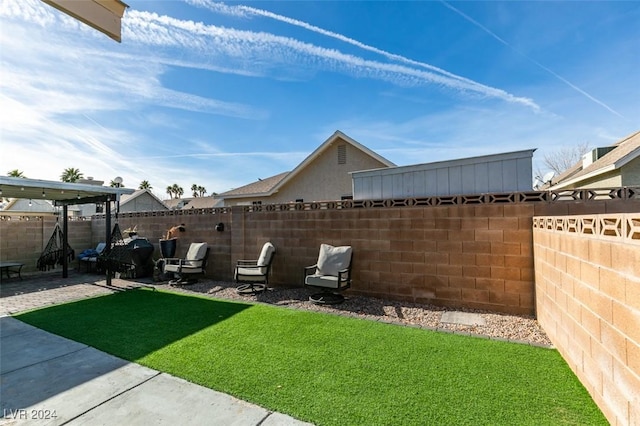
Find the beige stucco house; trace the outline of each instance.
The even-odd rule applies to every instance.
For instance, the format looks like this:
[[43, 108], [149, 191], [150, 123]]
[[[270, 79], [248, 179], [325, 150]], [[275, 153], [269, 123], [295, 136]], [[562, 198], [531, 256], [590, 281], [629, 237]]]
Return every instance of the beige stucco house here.
[[341, 132], [336, 131], [294, 169], [220, 194], [216, 197], [224, 200], [224, 206], [256, 204], [323, 201], [346, 199], [352, 198], [352, 179], [350, 173], [355, 171], [391, 167], [395, 167], [393, 163]]
[[606, 188], [640, 186], [640, 130], [610, 146], [606, 147], [596, 148], [586, 154], [581, 161], [563, 173], [552, 179], [549, 190], [593, 188]]
[[146, 189], [140, 189], [130, 194], [121, 195], [119, 212], [130, 212], [153, 211], [157, 211], [168, 210], [169, 208], [164, 202], [157, 197], [150, 191]]

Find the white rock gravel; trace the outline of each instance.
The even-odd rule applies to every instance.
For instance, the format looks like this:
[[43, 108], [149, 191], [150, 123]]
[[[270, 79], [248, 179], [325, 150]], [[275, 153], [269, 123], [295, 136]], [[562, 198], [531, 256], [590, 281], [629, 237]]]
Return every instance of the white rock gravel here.
[[[262, 303], [279, 306], [323, 312], [423, 328], [500, 340], [504, 340], [544, 347], [552, 347], [552, 343], [538, 322], [532, 316], [508, 315], [474, 309], [450, 308], [406, 302], [386, 300], [355, 295], [347, 296], [345, 302], [337, 305], [327, 306], [314, 304], [308, 301], [310, 290], [306, 288], [270, 288], [266, 291], [255, 295], [238, 295], [234, 283], [200, 279], [197, 283], [191, 285], [167, 287], [167, 283], [155, 284], [158, 288], [168, 288], [173, 291], [198, 294], [220, 299]], [[472, 326], [440, 322], [442, 312], [455, 311], [480, 314], [487, 323], [483, 326], [476, 325]]]

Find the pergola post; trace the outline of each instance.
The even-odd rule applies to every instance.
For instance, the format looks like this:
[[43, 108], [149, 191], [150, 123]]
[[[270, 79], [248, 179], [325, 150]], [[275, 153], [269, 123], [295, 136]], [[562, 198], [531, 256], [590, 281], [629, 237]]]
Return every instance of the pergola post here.
[[[112, 241], [111, 240], [111, 205], [110, 196], [105, 203], [105, 207], [106, 219], [105, 223], [106, 233], [106, 238], [105, 236], [107, 254], [109, 255], [111, 248]], [[107, 286], [112, 286], [112, 280], [110, 263], [107, 258], [106, 265], [106, 282]]]
[[63, 206], [63, 230], [62, 253], [63, 261], [62, 266], [63, 268], [62, 275], [63, 279], [68, 277], [68, 207], [65, 203]]

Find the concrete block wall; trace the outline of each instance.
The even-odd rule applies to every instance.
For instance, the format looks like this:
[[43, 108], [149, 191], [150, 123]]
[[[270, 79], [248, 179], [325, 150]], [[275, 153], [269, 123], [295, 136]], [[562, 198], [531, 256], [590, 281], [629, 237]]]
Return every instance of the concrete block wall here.
[[640, 425], [640, 212], [627, 214], [591, 214], [587, 215], [534, 217], [533, 223], [537, 316], [538, 320], [569, 365], [590, 393], [612, 425]]
[[[28, 274], [37, 271], [37, 261], [52, 235], [57, 219], [52, 215], [39, 216], [3, 215], [0, 219], [0, 261], [12, 261], [24, 263], [22, 272]], [[70, 221], [69, 225], [70, 229], [68, 236], [69, 245], [75, 250], [76, 254], [88, 247], [91, 241], [92, 232], [90, 221]], [[60, 219], [60, 226], [63, 226]]]
[[[225, 210], [215, 209], [191, 209], [187, 210], [166, 211], [135, 213], [121, 213], [116, 222], [112, 217], [112, 228], [117, 223], [124, 237], [126, 238], [124, 231], [135, 227], [139, 237], [147, 238], [154, 246], [153, 258], [157, 261], [161, 256], [159, 242], [171, 227], [181, 224], [185, 224], [185, 232], [178, 234], [176, 253], [176, 257], [184, 257], [191, 242], [207, 242], [210, 249], [207, 270], [207, 276], [222, 280], [228, 280], [232, 279], [231, 272], [231, 215]], [[93, 233], [93, 246], [106, 239], [105, 227], [106, 221], [104, 217], [95, 216], [91, 221], [91, 226]], [[225, 224], [225, 230], [221, 232], [216, 231], [215, 226], [219, 223]]]
[[[475, 205], [296, 211], [242, 212], [241, 208], [234, 208], [234, 247], [245, 247], [234, 254], [256, 257], [260, 247], [266, 241], [272, 241], [277, 249], [273, 267], [273, 285], [302, 286], [303, 267], [316, 263], [320, 243], [336, 245], [350, 245], [354, 247], [353, 284], [350, 293], [403, 300], [480, 308], [509, 313], [534, 314], [532, 238], [531, 220], [534, 210], [532, 203], [504, 205]], [[242, 221], [236, 221], [236, 217], [243, 217]]]

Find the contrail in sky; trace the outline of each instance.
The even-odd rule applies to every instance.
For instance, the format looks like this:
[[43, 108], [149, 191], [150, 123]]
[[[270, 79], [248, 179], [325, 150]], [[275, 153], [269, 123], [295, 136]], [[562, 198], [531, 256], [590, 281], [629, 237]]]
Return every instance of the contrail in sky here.
[[[242, 5], [235, 6], [231, 6], [209, 0], [183, 0], [187, 3], [192, 5], [206, 8], [214, 12], [240, 17], [249, 16], [260, 16], [265, 17], [306, 29], [310, 31], [330, 37], [374, 53], [382, 55], [389, 59], [430, 70], [452, 79], [474, 87], [477, 91], [483, 93], [488, 96], [496, 96], [496, 90], [506, 94], [504, 91], [488, 86], [482, 84], [472, 80], [452, 73], [427, 63], [417, 61], [373, 47], [356, 40], [334, 32], [326, 30], [303, 21], [287, 17], [264, 10]], [[533, 101], [529, 100], [529, 106], [536, 110], [540, 109]], [[521, 102], [521, 98], [517, 98], [517, 101]], [[513, 96], [507, 96], [515, 99]]]
[[517, 49], [486, 27], [480, 23], [445, 1], [441, 0], [441, 3], [448, 8], [461, 16], [465, 19], [481, 29], [504, 45], [533, 63], [537, 66], [546, 71], [552, 75], [589, 99], [603, 107], [612, 113], [624, 119], [625, 117], [604, 103], [567, 80], [539, 62]]

